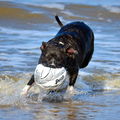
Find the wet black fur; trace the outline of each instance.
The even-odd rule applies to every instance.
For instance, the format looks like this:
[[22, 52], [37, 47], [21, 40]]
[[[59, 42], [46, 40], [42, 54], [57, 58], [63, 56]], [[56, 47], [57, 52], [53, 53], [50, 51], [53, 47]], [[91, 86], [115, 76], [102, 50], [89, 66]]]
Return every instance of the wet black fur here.
[[[83, 68], [87, 66], [90, 61], [91, 60], [94, 49], [94, 36], [92, 31], [90, 27], [88, 27], [85, 23], [81, 22], [72, 22], [62, 27], [58, 32], [53, 39], [49, 40], [47, 43], [45, 42], [44, 41], [41, 47], [42, 52], [41, 56], [39, 60], [39, 64], [42, 64], [48, 67], [65, 67], [69, 76], [69, 86], [74, 86], [78, 74], [79, 68]], [[34, 74], [31, 79], [28, 83], [28, 85], [31, 85], [34, 81]], [[54, 66], [51, 66], [52, 62], [54, 63]], [[68, 51], [72, 48], [73, 51]], [[59, 22], [61, 22], [60, 20]], [[62, 26], [62, 22], [61, 25]]]

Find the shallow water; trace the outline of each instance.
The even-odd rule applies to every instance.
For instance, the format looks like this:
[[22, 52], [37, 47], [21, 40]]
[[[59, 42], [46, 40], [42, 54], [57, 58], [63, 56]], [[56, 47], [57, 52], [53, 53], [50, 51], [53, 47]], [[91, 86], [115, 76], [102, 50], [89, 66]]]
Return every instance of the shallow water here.
[[[18, 120], [26, 119], [33, 119], [37, 120], [39, 119], [52, 120], [56, 119], [60, 120], [65, 119], [97, 119], [110, 120], [115, 119], [115, 120], [119, 119], [120, 115], [120, 58], [120, 1], [118, 0], [97, 1], [95, 0], [90, 1], [88, 0], [65, 1], [61, 0], [50, 0], [49, 2], [34, 0], [25, 1], [17, 0], [17, 2], [14, 0], [9, 0], [5, 1], [0, 0], [0, 67], [0, 118], [5, 120], [10, 119], [20, 119]], [[54, 18], [54, 13], [60, 16], [60, 18], [64, 25], [70, 22], [75, 21], [83, 21], [93, 29], [95, 36], [95, 49], [92, 60], [86, 68], [80, 70], [79, 74], [75, 88], [74, 94], [68, 99], [63, 99], [63, 95], [58, 94], [51, 96], [46, 97], [44, 93], [36, 86], [32, 88], [27, 96], [21, 96], [20, 93], [22, 89], [26, 84], [30, 78], [38, 62], [39, 57], [41, 53], [40, 48], [42, 41], [47, 41], [54, 37], [60, 28]]]

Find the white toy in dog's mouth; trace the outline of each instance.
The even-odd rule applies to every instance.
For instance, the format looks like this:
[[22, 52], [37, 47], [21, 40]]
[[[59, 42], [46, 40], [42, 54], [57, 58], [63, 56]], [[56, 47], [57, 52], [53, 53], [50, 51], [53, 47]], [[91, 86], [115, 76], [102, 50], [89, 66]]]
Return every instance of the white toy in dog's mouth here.
[[56, 90], [61, 87], [62, 87], [65, 82], [67, 74], [67, 73], [64, 67], [60, 68], [54, 68], [46, 67], [41, 64], [38, 64], [35, 70], [34, 75], [35, 83], [41, 87], [45, 90], [47, 90], [51, 91]]

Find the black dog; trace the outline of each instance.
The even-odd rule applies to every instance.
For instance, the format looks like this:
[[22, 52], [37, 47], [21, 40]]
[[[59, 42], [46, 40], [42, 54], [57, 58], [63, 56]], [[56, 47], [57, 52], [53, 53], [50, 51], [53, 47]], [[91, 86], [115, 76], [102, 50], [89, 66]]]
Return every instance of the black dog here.
[[[75, 84], [79, 69], [79, 68], [83, 68], [87, 66], [92, 57], [92, 56], [94, 49], [94, 35], [92, 31], [85, 23], [81, 22], [73, 22], [68, 24], [64, 26], [63, 25], [59, 19], [57, 15], [55, 17], [57, 21], [61, 28], [54, 38], [47, 42], [43, 42], [41, 47], [42, 53], [38, 64], [43, 64], [44, 66], [57, 68], [64, 67], [66, 70], [68, 74], [69, 78], [69, 85], [68, 89], [71, 90], [73, 89], [74, 84]], [[34, 75], [33, 75], [27, 85], [24, 89], [24, 92], [21, 94], [25, 94], [34, 83]]]

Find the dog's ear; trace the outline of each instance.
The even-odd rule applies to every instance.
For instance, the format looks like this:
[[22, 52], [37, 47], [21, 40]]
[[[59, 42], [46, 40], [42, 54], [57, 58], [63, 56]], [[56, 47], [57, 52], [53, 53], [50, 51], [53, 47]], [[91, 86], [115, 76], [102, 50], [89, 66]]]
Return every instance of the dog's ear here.
[[44, 48], [48, 46], [48, 43], [46, 42], [42, 42], [42, 46], [39, 48], [43, 51]]
[[71, 47], [67, 49], [67, 55], [72, 54], [78, 54], [78, 51], [74, 49]]

